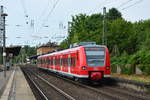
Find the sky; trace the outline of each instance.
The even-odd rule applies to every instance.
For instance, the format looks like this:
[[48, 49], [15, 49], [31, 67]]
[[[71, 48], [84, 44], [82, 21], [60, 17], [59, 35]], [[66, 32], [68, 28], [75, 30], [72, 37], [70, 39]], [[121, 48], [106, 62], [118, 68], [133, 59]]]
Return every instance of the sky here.
[[71, 17], [78, 14], [82, 13], [90, 15], [96, 13], [102, 13], [102, 8], [106, 6], [107, 12], [110, 8], [114, 7], [118, 9], [126, 20], [129, 21], [135, 22], [141, 20], [145, 20], [150, 19], [150, 13], [148, 13], [150, 10], [150, 0], [0, 0], [0, 5], [4, 5], [4, 12], [8, 14], [7, 18], [6, 19], [6, 38], [7, 36], [6, 42], [7, 46], [14, 45], [28, 45], [35, 46], [39, 44], [45, 43], [49, 41], [56, 42], [60, 42], [67, 37], [67, 25], [68, 21], [71, 21]]

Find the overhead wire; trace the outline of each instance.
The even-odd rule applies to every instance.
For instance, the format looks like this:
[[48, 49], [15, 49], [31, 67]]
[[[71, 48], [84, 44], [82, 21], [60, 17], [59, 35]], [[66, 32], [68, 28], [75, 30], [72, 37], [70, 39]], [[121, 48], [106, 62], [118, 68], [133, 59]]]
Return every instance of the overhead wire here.
[[144, 0], [139, 0], [135, 2], [135, 3], [121, 9], [122, 10], [124, 10], [136, 5], [142, 2]]
[[56, 7], [60, 0], [57, 0], [54, 4], [53, 6], [49, 12], [45, 20], [43, 20], [43, 22], [41, 26], [39, 26], [39, 28], [38, 27], [37, 32], [40, 31], [38, 30], [42, 28], [46, 21], [47, 23], [50, 16], [51, 16]]
[[53, 12], [60, 0], [57, 0], [48, 14], [48, 15], [45, 21], [44, 22], [44, 23], [48, 21], [49, 18]]
[[26, 23], [27, 24], [28, 24], [28, 20], [29, 16], [27, 12], [27, 11], [24, 0], [20, 0], [23, 10]]
[[88, 12], [88, 14], [89, 14], [96, 11], [99, 7], [103, 5], [108, 1], [110, 0], [104, 0], [103, 2], [99, 4], [96, 8]]
[[44, 16], [50, 4], [50, 1], [49, 3], [50, 0], [48, 0], [47, 6], [45, 8], [42, 12], [37, 21], [38, 21], [37, 26], [38, 26], [43, 16], [43, 14]]
[[125, 2], [124, 2], [117, 7], [118, 8], [119, 8], [127, 4], [132, 1], [134, 0], [129, 0]]

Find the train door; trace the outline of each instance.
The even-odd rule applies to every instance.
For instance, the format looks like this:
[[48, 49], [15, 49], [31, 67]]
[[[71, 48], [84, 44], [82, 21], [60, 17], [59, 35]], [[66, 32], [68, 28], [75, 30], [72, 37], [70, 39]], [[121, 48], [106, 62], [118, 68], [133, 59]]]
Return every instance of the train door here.
[[79, 51], [76, 51], [75, 56], [75, 73], [78, 74], [79, 74], [80, 70], [79, 66], [80, 62], [79, 55]]
[[62, 61], [62, 56], [60, 56], [60, 71], [62, 71], [62, 64], [63, 66]]
[[71, 61], [71, 68], [70, 66], [71, 70], [71, 73], [76, 74], [75, 72], [75, 68], [76, 60], [75, 61], [76, 57], [76, 53], [71, 53], [71, 58], [70, 56], [71, 60], [70, 63]]
[[70, 71], [71, 69], [71, 55], [69, 53], [68, 58], [68, 73], [72, 72]]
[[55, 57], [53, 57], [53, 68], [55, 71]]

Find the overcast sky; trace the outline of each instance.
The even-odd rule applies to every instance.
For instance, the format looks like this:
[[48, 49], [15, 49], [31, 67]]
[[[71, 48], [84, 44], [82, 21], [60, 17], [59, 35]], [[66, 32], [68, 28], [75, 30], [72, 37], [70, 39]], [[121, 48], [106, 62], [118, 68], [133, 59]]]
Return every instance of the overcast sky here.
[[7, 25], [6, 29], [7, 41], [6, 40], [7, 45], [33, 45], [31, 46], [36, 45], [40, 43], [45, 43], [50, 40], [53, 41], [57, 42], [61, 42], [67, 35], [67, 23], [70, 19], [71, 21], [71, 16], [74, 15], [81, 13], [91, 14], [96, 13], [102, 13], [102, 9], [104, 6], [108, 9], [113, 7], [118, 8], [118, 9], [126, 20], [134, 22], [142, 19], [145, 20], [150, 18], [150, 0], [0, 0], [0, 4], [4, 6], [4, 10], [8, 15], [6, 23]]

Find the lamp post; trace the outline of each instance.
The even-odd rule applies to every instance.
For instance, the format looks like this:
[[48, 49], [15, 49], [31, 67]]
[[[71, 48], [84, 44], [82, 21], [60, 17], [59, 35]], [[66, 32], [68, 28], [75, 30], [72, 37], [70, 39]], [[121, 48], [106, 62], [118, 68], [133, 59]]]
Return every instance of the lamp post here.
[[6, 35], [5, 26], [5, 17], [9, 15], [5, 14], [7, 13], [3, 13], [3, 6], [1, 6], [2, 14], [1, 12], [2, 22], [2, 26], [1, 31], [3, 31], [3, 59], [4, 73], [4, 77], [6, 77], [6, 37], [5, 33]]

